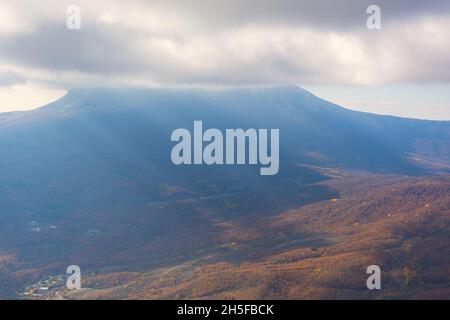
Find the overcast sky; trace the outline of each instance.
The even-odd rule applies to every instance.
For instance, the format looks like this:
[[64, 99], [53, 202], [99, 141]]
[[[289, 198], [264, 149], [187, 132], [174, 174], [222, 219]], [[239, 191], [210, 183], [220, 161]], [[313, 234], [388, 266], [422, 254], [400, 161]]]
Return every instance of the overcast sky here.
[[[450, 0], [387, 0], [381, 1], [367, 0], [226, 0], [220, 1], [208, 0], [152, 1], [130, 0], [39, 0], [0, 0], [0, 112], [36, 107], [63, 94], [72, 87], [97, 85], [120, 86], [223, 86], [298, 84], [318, 95], [351, 108], [378, 113], [433, 119], [450, 119]], [[367, 15], [366, 10], [372, 3], [381, 7], [381, 30], [369, 30], [366, 25]], [[66, 27], [67, 7], [74, 4], [81, 8], [81, 30], [70, 30]]]

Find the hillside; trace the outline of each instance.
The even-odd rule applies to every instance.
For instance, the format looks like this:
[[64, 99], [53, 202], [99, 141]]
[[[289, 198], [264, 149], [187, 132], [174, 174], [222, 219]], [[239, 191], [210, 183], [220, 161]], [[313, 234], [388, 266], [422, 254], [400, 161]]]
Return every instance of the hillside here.
[[[222, 230], [216, 234], [216, 239], [226, 251], [216, 253], [215, 257], [194, 258], [182, 264], [158, 269], [151, 272], [125, 272], [92, 274], [84, 282], [85, 289], [79, 292], [62, 293], [63, 297], [73, 299], [99, 298], [176, 299], [206, 298], [211, 299], [387, 299], [450, 299], [450, 215], [450, 184], [448, 178], [402, 178], [397, 176], [385, 177], [352, 173], [326, 182], [331, 187], [341, 190], [338, 200], [329, 200], [286, 210], [269, 218], [256, 215], [251, 219], [234, 218], [222, 223]], [[365, 287], [366, 267], [372, 264], [380, 265], [383, 271], [382, 290], [371, 292]]]
[[[48, 277], [62, 275], [70, 264], [80, 265], [86, 277], [84, 286], [108, 289], [86, 292], [101, 297], [177, 298], [212, 297], [313, 297], [342, 298], [347, 294], [362, 296], [360, 267], [376, 260], [388, 268], [393, 286], [382, 293], [389, 297], [415, 297], [420, 291], [448, 296], [447, 261], [441, 253], [448, 251], [448, 175], [450, 171], [450, 122], [407, 119], [354, 112], [325, 101], [300, 88], [292, 86], [218, 90], [108, 89], [77, 89], [52, 104], [32, 111], [0, 114], [0, 297], [18, 296], [30, 285]], [[176, 128], [192, 128], [194, 120], [201, 120], [208, 128], [278, 128], [280, 132], [280, 172], [274, 176], [261, 176], [255, 166], [176, 166], [170, 161], [171, 133]], [[411, 273], [422, 279], [403, 288], [402, 272]], [[407, 264], [417, 259], [419, 267]]]

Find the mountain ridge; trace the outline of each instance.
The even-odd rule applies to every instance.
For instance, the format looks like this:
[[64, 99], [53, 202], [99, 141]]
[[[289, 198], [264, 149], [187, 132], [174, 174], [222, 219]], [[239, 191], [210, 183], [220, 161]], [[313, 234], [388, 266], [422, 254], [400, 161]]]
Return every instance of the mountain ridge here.
[[450, 120], [435, 120], [398, 116], [386, 114], [380, 114], [369, 112], [353, 110], [318, 96], [300, 86], [294, 85], [275, 85], [271, 86], [247, 86], [220, 88], [174, 88], [168, 87], [166, 88], [150, 87], [128, 88], [124, 87], [117, 88], [107, 87], [93, 87], [85, 88], [81, 87], [67, 90], [66, 94], [56, 100], [31, 110], [0, 112], [0, 116], [4, 116], [18, 114], [23, 114], [39, 112], [43, 109], [53, 108], [57, 108], [63, 105], [67, 102], [73, 102], [73, 98], [81, 98], [87, 95], [91, 95], [96, 92], [147, 92], [174, 93], [190, 93], [188, 92], [207, 93], [233, 92], [245, 91], [258, 92], [270, 90], [281, 90], [295, 92], [299, 93], [320, 99], [340, 109], [360, 114], [372, 116], [389, 117], [397, 119], [412, 120], [439, 123], [449, 123]]

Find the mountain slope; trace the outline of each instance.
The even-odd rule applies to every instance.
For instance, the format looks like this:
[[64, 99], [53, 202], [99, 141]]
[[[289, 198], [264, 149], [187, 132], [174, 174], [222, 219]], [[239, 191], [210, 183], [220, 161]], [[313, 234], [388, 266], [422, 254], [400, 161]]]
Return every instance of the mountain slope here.
[[[271, 219], [284, 211], [338, 198], [343, 191], [323, 182], [342, 175], [337, 170], [416, 176], [449, 171], [450, 122], [427, 121], [381, 116], [351, 111], [322, 100], [297, 87], [275, 87], [246, 89], [212, 90], [83, 89], [75, 90], [56, 102], [34, 111], [0, 114], [0, 258], [0, 285], [6, 294], [20, 290], [20, 286], [50, 274], [63, 272], [68, 264], [79, 264], [85, 270], [102, 272], [129, 271], [143, 272], [181, 265], [196, 259], [207, 263], [235, 262], [262, 259], [268, 254], [260, 248], [268, 248], [272, 255], [294, 247], [320, 248], [327, 245], [329, 239], [313, 229], [298, 234], [287, 232], [289, 236], [259, 239], [262, 230], [252, 227], [257, 219]], [[175, 166], [170, 162], [171, 132], [179, 127], [192, 130], [193, 120], [202, 120], [205, 128], [280, 128], [280, 173], [274, 176], [259, 176], [259, 166]], [[240, 234], [240, 241], [258, 240], [240, 250], [232, 250], [239, 242], [225, 240]]]
[[[271, 243], [266, 243], [259, 259], [243, 259], [237, 262], [228, 260], [199, 262], [194, 260], [172, 267], [153, 270], [149, 272], [93, 274], [84, 281], [86, 289], [79, 292], [62, 292], [63, 297], [73, 299], [125, 298], [146, 299], [334, 299], [450, 299], [450, 222], [448, 210], [450, 206], [450, 184], [448, 178], [406, 178], [370, 175], [348, 174], [341, 172], [345, 176], [326, 182], [341, 192], [339, 201], [324, 201], [285, 211], [268, 219], [255, 218], [251, 225], [237, 219], [232, 221], [235, 232], [221, 233], [224, 243], [235, 243], [228, 249], [237, 252], [262, 250], [258, 244], [270, 237]], [[366, 267], [373, 264], [380, 265], [382, 272], [382, 290], [368, 291], [365, 285], [367, 277]], [[276, 246], [280, 238], [289, 245], [281, 249]], [[256, 230], [258, 234], [248, 238], [242, 236]], [[294, 242], [303, 238], [303, 242]]]

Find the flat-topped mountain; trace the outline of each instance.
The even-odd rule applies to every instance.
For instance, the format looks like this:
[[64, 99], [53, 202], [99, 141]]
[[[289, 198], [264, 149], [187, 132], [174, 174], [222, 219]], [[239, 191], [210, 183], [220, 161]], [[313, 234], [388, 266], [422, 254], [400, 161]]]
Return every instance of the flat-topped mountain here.
[[[270, 269], [285, 257], [298, 267], [320, 254], [324, 256], [324, 267], [339, 257], [330, 255], [337, 240], [337, 252], [344, 252], [354, 236], [375, 235], [386, 225], [386, 216], [401, 210], [394, 228], [399, 228], [409, 209], [420, 215], [431, 197], [437, 203], [433, 210], [443, 216], [436, 217], [428, 211], [422, 218], [423, 228], [404, 227], [402, 237], [428, 237], [426, 242], [413, 242], [411, 246], [427, 249], [428, 245], [439, 248], [445, 239], [446, 183], [431, 177], [421, 181], [421, 176], [450, 173], [450, 122], [407, 119], [351, 111], [321, 99], [296, 86], [275, 87], [214, 90], [174, 89], [75, 89], [56, 102], [32, 111], [0, 114], [0, 289], [0, 296], [18, 295], [26, 285], [52, 275], [63, 273], [69, 264], [78, 264], [86, 274], [94, 272], [112, 277], [114, 283], [125, 283], [134, 277], [118, 280], [115, 272], [136, 272], [147, 280], [169, 268], [191, 266], [179, 279], [189, 279], [189, 284], [163, 292], [162, 296], [174, 298], [179, 294], [186, 298], [203, 295], [194, 293], [199, 287], [188, 276], [196, 267], [227, 263], [216, 270], [232, 270], [228, 264], [252, 263], [239, 271], [257, 270], [261, 264]], [[192, 129], [195, 120], [202, 121], [205, 128], [232, 129], [280, 129], [280, 169], [276, 176], [260, 176], [258, 167], [246, 165], [204, 165], [176, 166], [171, 161], [171, 133], [178, 128]], [[264, 288], [263, 292], [251, 291], [246, 297], [283, 297], [269, 291], [276, 287], [262, 276], [247, 286]], [[359, 187], [353, 191], [346, 185], [348, 173], [360, 172]], [[159, 297], [154, 293], [133, 287], [135, 297]], [[329, 208], [326, 203], [335, 203], [349, 192], [355, 195], [341, 202], [344, 207]], [[388, 267], [390, 263], [381, 243], [376, 252]], [[307, 288], [321, 287], [326, 293], [334, 278], [326, 285], [310, 282]], [[371, 213], [376, 214], [373, 224], [358, 227]], [[364, 190], [373, 183], [379, 183], [368, 200]], [[389, 229], [380, 242], [387, 244], [396, 231]], [[288, 281], [293, 274], [288, 270], [279, 274], [279, 281]], [[301, 224], [299, 228], [276, 223], [280, 219]], [[393, 278], [403, 262], [396, 260], [391, 269]], [[395, 205], [386, 200], [392, 190], [396, 190]], [[228, 288], [227, 297], [241, 297]], [[364, 251], [365, 261], [373, 262], [370, 254]], [[403, 194], [413, 208], [399, 200]], [[403, 252], [403, 247], [396, 242], [395, 252]], [[107, 287], [112, 284], [103, 279], [99, 286]], [[435, 271], [445, 264], [431, 264]], [[222, 290], [222, 285], [213, 285], [214, 290]], [[419, 192], [409, 186], [419, 184]], [[87, 284], [95, 286], [95, 278]], [[112, 296], [120, 297], [120, 290]], [[404, 255], [414, 258], [412, 252]], [[319, 259], [315, 268], [321, 268]], [[156, 284], [151, 290], [160, 290]], [[206, 271], [204, 275], [216, 274]]]

